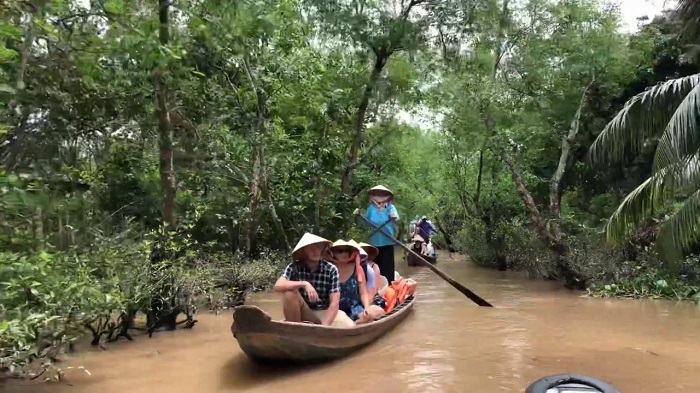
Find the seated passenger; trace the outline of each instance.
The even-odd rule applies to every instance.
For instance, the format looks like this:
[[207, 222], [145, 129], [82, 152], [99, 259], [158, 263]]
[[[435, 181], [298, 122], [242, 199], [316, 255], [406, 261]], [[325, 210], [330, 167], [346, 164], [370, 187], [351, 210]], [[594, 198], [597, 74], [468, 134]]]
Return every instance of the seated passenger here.
[[[360, 250], [361, 264], [367, 277], [367, 285], [372, 304], [382, 309], [385, 307], [386, 303], [383, 297], [383, 292], [388, 285], [388, 280], [380, 274], [379, 267], [377, 264], [369, 260], [375, 258], [379, 254], [379, 250], [369, 244], [363, 243], [358, 243], [352, 239], [348, 242]], [[382, 315], [377, 308], [373, 313], [372, 311], [372, 305], [369, 310], [371, 312], [368, 315], [376, 317]], [[396, 271], [394, 275], [399, 275]]]
[[419, 255], [426, 256], [427, 254], [427, 248], [423, 238], [419, 235], [415, 235], [413, 238], [413, 251], [419, 254]]
[[427, 255], [431, 257], [435, 257], [436, 255], [435, 249], [431, 238], [428, 238], [426, 244], [426, 255]]
[[[358, 243], [351, 239], [349, 243], [358, 248], [360, 252], [361, 265], [366, 275], [367, 287], [368, 294], [372, 300], [371, 303], [383, 308], [385, 305], [382, 295], [383, 289], [388, 285], [388, 281], [384, 277], [380, 275], [378, 266], [372, 262], [368, 260], [370, 255], [366, 252], [374, 250], [373, 257], [378, 254], [378, 250], [372, 246], [365, 243]], [[374, 265], [375, 271], [370, 264]], [[363, 247], [362, 244], [364, 244], [368, 247]], [[378, 276], [380, 280], [376, 280]]]
[[374, 271], [375, 284], [377, 291], [380, 291], [384, 286], [388, 285], [385, 277], [381, 276], [379, 266], [373, 260], [379, 255], [379, 250], [375, 247], [367, 243], [360, 242], [359, 245], [367, 254], [367, 267]]
[[367, 261], [368, 255], [364, 249], [360, 248], [360, 257], [361, 265], [366, 274], [366, 285], [369, 296], [372, 297], [377, 293], [376, 283], [374, 271], [370, 268]]
[[359, 247], [356, 248], [352, 243], [342, 240], [338, 240], [331, 246], [330, 251], [332, 256], [331, 261], [336, 265], [339, 274], [340, 290], [340, 310], [344, 312], [354, 321], [361, 312], [370, 304], [370, 300], [366, 283], [366, 273], [361, 264]]
[[355, 241], [349, 241], [337, 240], [331, 248], [332, 259], [338, 269], [340, 285], [340, 302], [339, 309], [345, 313], [353, 322], [359, 319], [366, 309], [369, 312], [363, 317], [363, 321], [371, 319], [377, 312], [374, 307], [380, 308], [372, 304], [372, 299], [367, 289], [367, 268], [362, 266], [360, 256], [361, 247]]
[[308, 322], [330, 326], [346, 326], [352, 322], [345, 313], [339, 312], [340, 292], [339, 275], [336, 266], [322, 259], [332, 242], [318, 236], [306, 232], [295, 247], [292, 253], [293, 262], [286, 267], [282, 275], [274, 285], [273, 290], [283, 293], [283, 308], [285, 320], [291, 322]]

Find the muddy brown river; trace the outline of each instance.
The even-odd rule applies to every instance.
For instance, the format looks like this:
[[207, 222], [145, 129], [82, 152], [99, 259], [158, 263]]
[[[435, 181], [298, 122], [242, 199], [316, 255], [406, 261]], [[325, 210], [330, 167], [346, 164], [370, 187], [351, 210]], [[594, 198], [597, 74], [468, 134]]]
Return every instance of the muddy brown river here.
[[[351, 392], [355, 393], [412, 392], [418, 393], [467, 392], [476, 393], [521, 392], [534, 380], [547, 375], [570, 372], [592, 375], [611, 383], [623, 392], [631, 393], [680, 391], [700, 392], [700, 309], [688, 302], [591, 299], [562, 289], [559, 284], [526, 279], [522, 274], [482, 269], [458, 258], [449, 259], [445, 253], [438, 266], [451, 276], [494, 304], [494, 309], [478, 307], [426, 268], [398, 265], [397, 269], [405, 276], [414, 277], [419, 283], [419, 297], [413, 312], [404, 323], [375, 343], [351, 357], [328, 365], [294, 370], [263, 370], [252, 365], [241, 352], [229, 329], [232, 319], [230, 310], [218, 316], [204, 312], [198, 315], [199, 324], [192, 330], [182, 330], [110, 345], [108, 351], [85, 349], [72, 356], [64, 366], [85, 366], [92, 375], [70, 369], [62, 383], [40, 384], [26, 382], [3, 387], [1, 391], [11, 393], [103, 393], [268, 392], [272, 393]], [[263, 308], [277, 318], [282, 314], [275, 294], [261, 293], [253, 296], [250, 302]]]

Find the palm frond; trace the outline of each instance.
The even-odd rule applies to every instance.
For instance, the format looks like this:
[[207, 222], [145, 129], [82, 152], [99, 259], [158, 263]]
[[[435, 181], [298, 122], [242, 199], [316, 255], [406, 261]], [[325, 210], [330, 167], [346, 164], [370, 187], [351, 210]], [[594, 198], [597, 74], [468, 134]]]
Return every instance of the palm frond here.
[[682, 252], [692, 246], [698, 240], [700, 240], [700, 190], [697, 190], [688, 198], [684, 202], [681, 208], [666, 221], [662, 225], [656, 239], [657, 247], [665, 260], [673, 262], [680, 260], [683, 256]]
[[689, 41], [693, 42], [697, 42], [698, 38], [700, 35], [700, 1], [696, 0], [678, 0], [676, 11], [679, 17], [683, 22], [683, 35], [688, 38]]
[[597, 162], [610, 162], [620, 160], [628, 153], [634, 154], [640, 152], [647, 140], [651, 137], [661, 134], [668, 124], [671, 118], [690, 91], [700, 84], [700, 73], [690, 76], [671, 80], [657, 85], [650, 89], [634, 96], [628, 101], [623, 108], [607, 125], [591, 146], [589, 153], [592, 161]]
[[645, 219], [650, 217], [661, 208], [668, 206], [669, 202], [675, 201], [676, 197], [682, 193], [695, 193], [700, 187], [700, 155], [694, 154], [672, 165], [662, 168], [628, 194], [610, 218], [605, 228], [607, 237], [610, 242], [618, 243], [625, 239], [634, 228]]
[[700, 146], [700, 135], [698, 125], [698, 119], [700, 116], [700, 83], [698, 83], [685, 97], [673, 114], [664, 132], [659, 141], [655, 155], [654, 162], [655, 169], [662, 168], [670, 165], [679, 161], [698, 150]]

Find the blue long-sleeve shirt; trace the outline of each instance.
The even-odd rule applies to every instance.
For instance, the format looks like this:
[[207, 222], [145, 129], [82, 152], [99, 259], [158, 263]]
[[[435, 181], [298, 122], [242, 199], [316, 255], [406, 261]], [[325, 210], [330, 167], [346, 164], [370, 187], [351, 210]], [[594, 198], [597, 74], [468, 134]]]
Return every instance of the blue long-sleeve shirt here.
[[425, 239], [426, 239], [436, 233], [437, 233], [437, 228], [429, 222], [426, 220], [427, 221], [422, 221], [418, 223], [419, 231], [419, 235]]
[[[396, 217], [396, 221], [398, 221], [399, 217], [397, 210], [391, 202], [385, 208], [380, 210], [374, 203], [371, 203], [367, 211], [365, 218], [378, 227], [384, 224], [390, 218], [390, 214], [393, 213]], [[378, 231], [369, 238], [370, 244], [376, 247], [380, 247], [390, 245], [396, 245], [393, 241], [379, 231]], [[396, 237], [397, 227], [394, 221], [393, 223], [386, 224], [382, 229], [394, 238]], [[371, 232], [374, 228], [370, 228]]]

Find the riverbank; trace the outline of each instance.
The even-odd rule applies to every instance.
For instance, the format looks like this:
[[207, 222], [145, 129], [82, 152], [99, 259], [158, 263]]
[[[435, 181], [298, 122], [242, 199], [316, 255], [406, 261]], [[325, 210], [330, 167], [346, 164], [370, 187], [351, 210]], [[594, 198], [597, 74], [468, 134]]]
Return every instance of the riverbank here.
[[[670, 266], [660, 261], [652, 245], [643, 247], [631, 247], [625, 250], [608, 246], [600, 234], [590, 231], [582, 231], [578, 234], [570, 236], [567, 240], [569, 251], [565, 259], [565, 264], [585, 281], [586, 292], [593, 297], [613, 297], [688, 300], [700, 305], [700, 258], [692, 255], [674, 266]], [[503, 229], [501, 241], [489, 244], [478, 231], [461, 230], [456, 237], [458, 249], [469, 255], [474, 262], [481, 266], [498, 270], [524, 271], [531, 277], [546, 279], [555, 276], [557, 262], [549, 250], [544, 248], [541, 241], [529, 229], [521, 227], [508, 227]]]
[[185, 252], [180, 256], [163, 261], [154, 260], [150, 242], [145, 241], [136, 243], [121, 242], [96, 248], [90, 252], [42, 252], [26, 255], [5, 252], [1, 257], [0, 279], [6, 291], [0, 311], [0, 373], [5, 377], [32, 378], [46, 371], [57, 371], [52, 365], [67, 351], [72, 351], [78, 342], [87, 341], [95, 347], [104, 348], [111, 343], [121, 341], [142, 341], [144, 333], [158, 335], [158, 331], [185, 327], [192, 328], [198, 322], [197, 309], [203, 309], [218, 313], [230, 307], [241, 304], [250, 293], [268, 289], [274, 282], [289, 256], [276, 252], [263, 252], [255, 259], [229, 253]]

